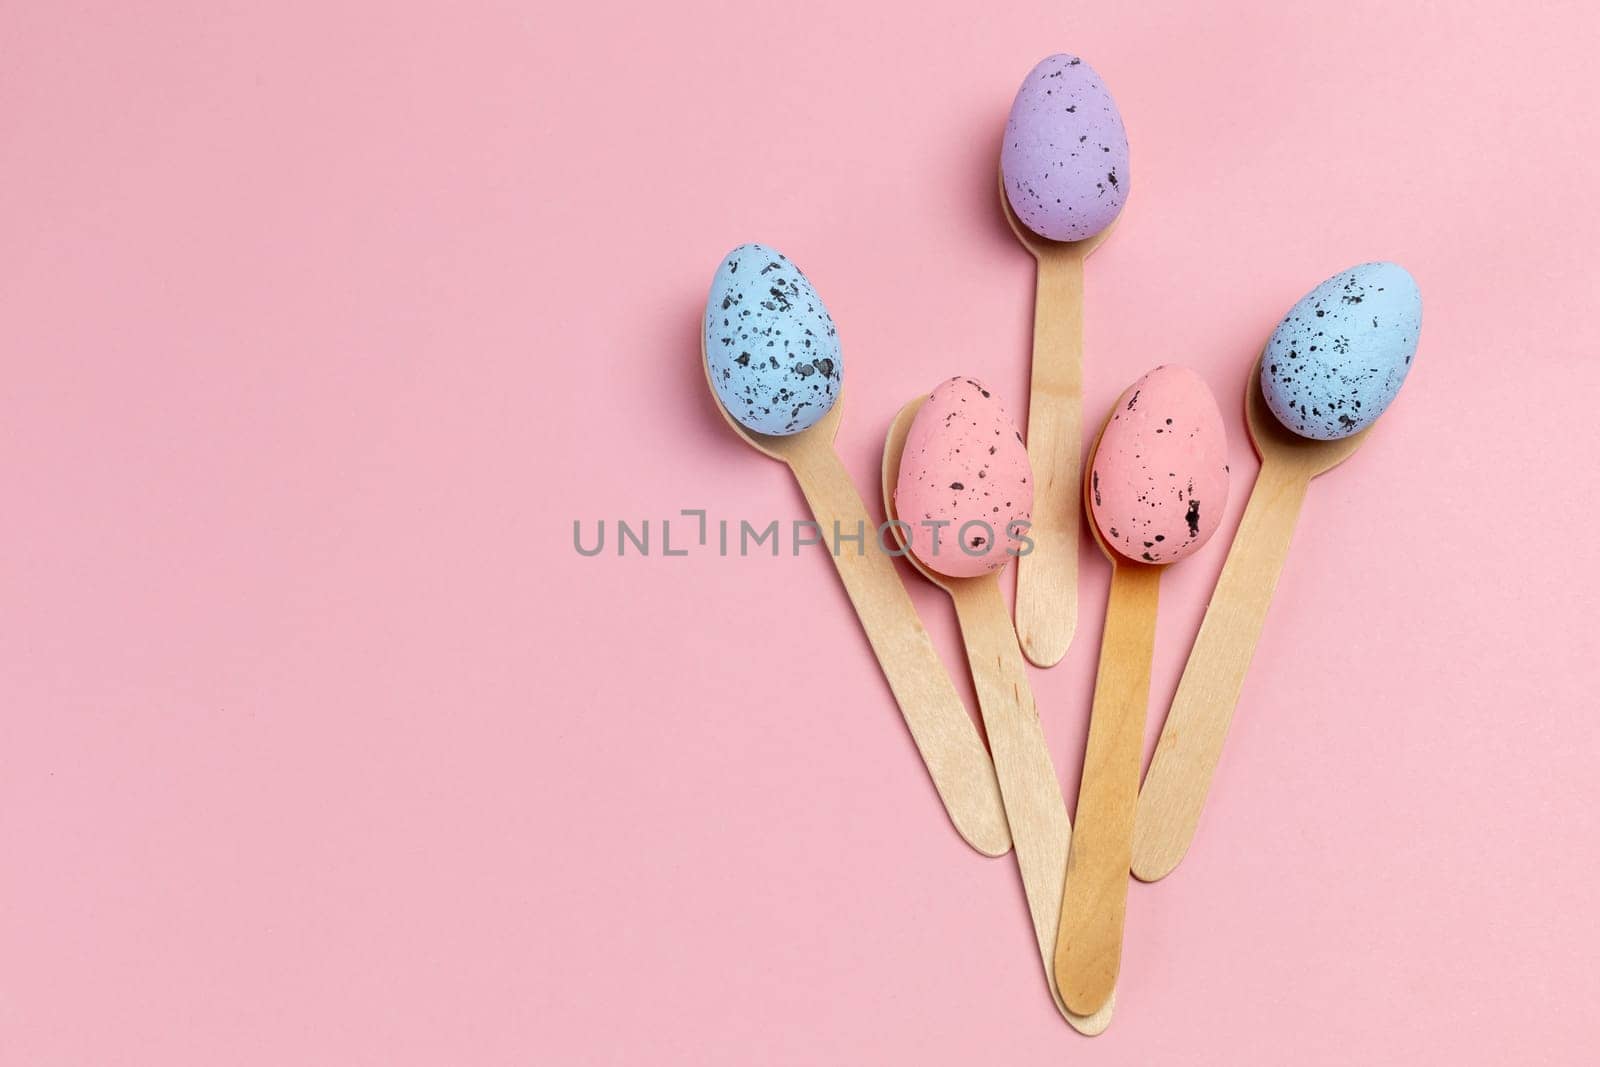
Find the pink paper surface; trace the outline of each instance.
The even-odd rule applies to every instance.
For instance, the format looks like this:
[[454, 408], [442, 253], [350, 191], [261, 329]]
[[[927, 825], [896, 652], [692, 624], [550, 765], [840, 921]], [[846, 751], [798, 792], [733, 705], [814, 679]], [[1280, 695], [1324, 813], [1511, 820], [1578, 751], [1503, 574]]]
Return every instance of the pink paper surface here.
[[[1597, 929], [1595, 522], [1600, 516], [1596, 15], [1590, 3], [1011, 5], [1004, 11], [958, 2], [755, 4], [90, 3], [0, 6], [0, 1065], [1580, 1062], [1594, 1055]], [[1132, 888], [1116, 1022], [1093, 1043], [1067, 1030], [1048, 999], [1013, 861], [979, 859], [953, 833], [825, 556], [662, 557], [659, 520], [689, 507], [737, 522], [805, 517], [793, 478], [734, 438], [712, 405], [698, 363], [699, 315], [712, 268], [735, 243], [767, 241], [804, 267], [839, 323], [848, 375], [838, 449], [875, 513], [881, 438], [901, 403], [952, 373], [978, 376], [1023, 415], [1034, 270], [999, 214], [994, 172], [1006, 109], [1032, 63], [1058, 49], [1088, 57], [1118, 98], [1132, 145], [1132, 190], [1118, 229], [1089, 262], [1086, 406], [1091, 419], [1155, 363], [1188, 363], [1222, 396], [1237, 490], [1214, 542], [1166, 576], [1153, 682], [1152, 743], [1256, 470], [1237, 399], [1265, 335], [1297, 296], [1334, 270], [1377, 257], [1405, 263], [1427, 301], [1416, 371], [1358, 455], [1312, 488], [1192, 853], [1167, 882]], [[1108, 570], [1085, 544], [1078, 639], [1062, 666], [1030, 675], [1065, 791], [1075, 798]], [[571, 526], [654, 519], [653, 555], [578, 557]], [[948, 598], [902, 568], [918, 609], [970, 702]]]

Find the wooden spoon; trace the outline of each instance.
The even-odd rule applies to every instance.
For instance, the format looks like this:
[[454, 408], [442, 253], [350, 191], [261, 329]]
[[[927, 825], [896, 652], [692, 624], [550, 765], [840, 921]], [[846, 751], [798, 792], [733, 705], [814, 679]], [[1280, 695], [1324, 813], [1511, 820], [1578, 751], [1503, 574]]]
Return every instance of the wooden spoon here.
[[[1096, 543], [1113, 566], [1077, 808], [1078, 830], [1072, 843], [1061, 902], [1061, 919], [1052, 967], [1068, 1009], [1087, 1013], [1108, 1002], [1119, 975], [1128, 878], [1127, 873], [1147, 705], [1161, 574], [1164, 567], [1128, 561], [1105, 543], [1091, 515], [1088, 525]], [[1085, 478], [1083, 501], [1085, 515], [1090, 514], [1089, 487]], [[1099, 447], [1099, 434], [1089, 455]]]
[[1166, 567], [1199, 551], [1215, 532], [1227, 500], [1228, 479], [1224, 421], [1208, 386], [1193, 370], [1163, 365], [1141, 377], [1119, 396], [1090, 453], [1082, 496], [1093, 538], [1113, 566], [1076, 816], [1076, 830], [1067, 868], [1055, 966], [1064, 1001], [1074, 1012], [1092, 1011], [1109, 996], [1119, 976], [1135, 812], [1161, 576]]
[[1026, 419], [1027, 447], [1036, 487], [1032, 530], [1033, 550], [1018, 560], [1016, 627], [1023, 651], [1030, 662], [1045, 668], [1059, 663], [1070, 646], [1077, 622], [1077, 578], [1080, 517], [1073, 504], [1081, 474], [1084, 259], [1106, 239], [1115, 223], [1090, 238], [1074, 242], [1056, 242], [1037, 235], [1016, 217], [1007, 197], [1003, 172], [999, 181], [999, 197], [1006, 219], [1017, 239], [1036, 259], [1036, 288], [1029, 406]]
[[1269, 410], [1261, 391], [1259, 357], [1244, 390], [1248, 433], [1261, 460], [1259, 473], [1182, 675], [1137, 802], [1131, 873], [1144, 882], [1162, 879], [1178, 865], [1190, 845], [1263, 622], [1285, 559], [1309, 480], [1349, 459], [1371, 430], [1328, 442], [1301, 437], [1285, 428]]
[[[1051, 996], [1070, 1025], [1086, 1035], [1098, 1035], [1109, 1026], [1115, 999], [1091, 1016], [1073, 1015], [1063, 1004], [1054, 979], [1051, 956], [1055, 944], [1071, 826], [1050, 757], [1018, 644], [1000, 591], [999, 572], [970, 578], [952, 578], [927, 568], [908, 547], [901, 526], [893, 527], [905, 556], [918, 572], [952, 596], [1010, 825], [1026, 897]], [[908, 432], [926, 397], [919, 397], [903, 407], [891, 424], [885, 446], [882, 469], [882, 489], [886, 515], [897, 521], [895, 491]]]
[[[872, 543], [860, 551], [829, 552], [936, 788], [960, 836], [987, 857], [1003, 855], [1012, 843], [992, 762], [920, 620], [890, 557]], [[791, 467], [820, 530], [877, 530], [835, 449], [834, 442], [842, 415], [842, 391], [828, 412], [812, 427], [790, 436], [763, 435], [748, 430], [717, 404], [727, 424], [752, 448]], [[702, 363], [713, 398], [717, 397], [704, 355], [702, 337]]]

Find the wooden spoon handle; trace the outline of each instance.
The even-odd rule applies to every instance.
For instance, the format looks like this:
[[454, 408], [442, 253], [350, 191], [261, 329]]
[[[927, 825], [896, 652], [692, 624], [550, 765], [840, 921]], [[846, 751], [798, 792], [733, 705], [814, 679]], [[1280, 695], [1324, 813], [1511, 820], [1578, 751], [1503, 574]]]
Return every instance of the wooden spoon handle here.
[[950, 585], [1010, 827], [1029, 911], [1052, 998], [1072, 1026], [1086, 1034], [1098, 1034], [1110, 1023], [1111, 1003], [1090, 1018], [1068, 1012], [1057, 989], [1052, 965], [1071, 830], [1071, 826], [1026, 673], [1026, 668], [996, 579], [959, 580]]
[[1067, 1008], [1084, 1015], [1098, 1010], [1110, 998], [1119, 974], [1134, 812], [1137, 797], [1161, 568], [1117, 563], [1112, 576], [1077, 810], [1077, 825], [1068, 860], [1054, 960], [1056, 977]]
[[1190, 845], [1252, 656], [1287, 553], [1310, 477], [1305, 468], [1267, 463], [1261, 468], [1176, 691], [1137, 803], [1132, 871], [1141, 881], [1156, 881], [1177, 867]]
[[1027, 448], [1035, 482], [1031, 535], [1034, 549], [1019, 559], [1015, 628], [1029, 661], [1044, 668], [1062, 660], [1073, 638], [1077, 617], [1077, 583], [1082, 434], [1083, 250], [1065, 245], [1038, 257], [1029, 406], [1027, 416]]
[[[958, 832], [976, 851], [991, 856], [1003, 855], [1012, 844], [992, 763], [895, 570], [893, 560], [877, 545], [877, 527], [830, 442], [822, 441], [815, 446], [796, 449], [788, 458], [842, 581], [939, 794]], [[850, 537], [863, 530], [865, 544], [845, 543], [833, 553], [835, 527]]]

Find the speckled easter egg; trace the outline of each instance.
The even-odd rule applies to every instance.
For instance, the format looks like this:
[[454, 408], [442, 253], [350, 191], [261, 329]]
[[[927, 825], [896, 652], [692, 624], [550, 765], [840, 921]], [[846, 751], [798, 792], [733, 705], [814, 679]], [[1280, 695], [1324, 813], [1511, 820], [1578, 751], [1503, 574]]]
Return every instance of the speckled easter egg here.
[[1033, 499], [1032, 477], [1025, 446], [1014, 423], [988, 389], [973, 379], [953, 378], [936, 387], [917, 413], [908, 432], [895, 489], [895, 509], [899, 520], [910, 525], [910, 548], [924, 565], [950, 577], [971, 577], [999, 570], [1025, 547], [1018, 533], [1025, 536]]
[[1002, 149], [1001, 166], [1006, 194], [1016, 216], [1033, 231], [1050, 240], [1075, 241], [1089, 238], [1105, 229], [1121, 211], [1129, 186], [1129, 147], [1121, 116], [1107, 88], [1094, 69], [1075, 56], [1057, 53], [1042, 60], [1026, 77], [1011, 108]]
[[1217, 529], [1227, 500], [1229, 480], [1225, 432], [1221, 415], [1211, 390], [1196, 372], [1180, 366], [1162, 366], [1148, 373], [1121, 394], [1103, 431], [1090, 466], [1089, 501], [1094, 523], [1108, 546], [1131, 561], [1159, 564], [1173, 563], [1197, 551]]
[[1260, 373], [1263, 396], [1277, 419], [1293, 433], [1320, 441], [1348, 437], [1371, 425], [1394, 399], [1409, 371], [1418, 343], [1422, 315], [1421, 294], [1407, 270], [1392, 262], [1372, 262], [1353, 267], [1324, 281], [1297, 302], [1275, 330], [1263, 354]]
[[704, 351], [712, 384], [723, 407], [745, 428], [765, 435], [790, 435], [811, 427], [832, 407], [840, 389], [843, 367], [836, 330], [827, 310], [806, 276], [782, 254], [760, 244], [745, 244], [729, 252], [718, 267], [711, 285], [705, 313]]

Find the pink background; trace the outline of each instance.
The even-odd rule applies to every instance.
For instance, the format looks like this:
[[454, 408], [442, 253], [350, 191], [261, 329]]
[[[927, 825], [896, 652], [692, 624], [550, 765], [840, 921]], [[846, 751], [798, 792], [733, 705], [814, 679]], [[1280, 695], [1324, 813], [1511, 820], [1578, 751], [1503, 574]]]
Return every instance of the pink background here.
[[[1015, 4], [1006, 16], [973, 3], [605, 4], [194, 3], [4, 3], [0, 22], [0, 1063], [10, 1064], [1097, 1063], [1580, 1062], [1596, 1036], [1596, 520], [1600, 518], [1596, 17], [1591, 4]], [[890, 415], [944, 375], [975, 374], [1022, 407], [1033, 267], [1003, 225], [992, 189], [1000, 129], [1014, 88], [1035, 59], [1063, 48], [1087, 56], [1120, 99], [1133, 147], [1132, 197], [1116, 233], [1090, 262], [1088, 410], [1159, 361], [1189, 363], [1223, 396], [1238, 486], [1215, 544], [1168, 575], [1155, 664], [1152, 741], [1255, 471], [1237, 405], [1252, 356], [1287, 305], [1323, 276], [1365, 258], [1399, 259], [1421, 282], [1427, 317], [1413, 378], [1359, 455], [1313, 488], [1194, 850], [1168, 882], [1133, 887], [1117, 1022], [1092, 1043], [1066, 1029], [1047, 998], [1013, 863], [971, 853], [951, 831], [826, 558], [577, 558], [572, 519], [803, 516], [794, 480], [729, 434], [704, 391], [695, 340], [705, 285], [723, 251], [752, 238], [788, 251], [825, 295], [843, 335], [849, 385], [839, 450], [869, 500]], [[1075, 796], [1107, 568], [1085, 553], [1079, 638], [1063, 666], [1031, 675], [1065, 789]], [[945, 661], [960, 671], [949, 601], [904, 571]]]

